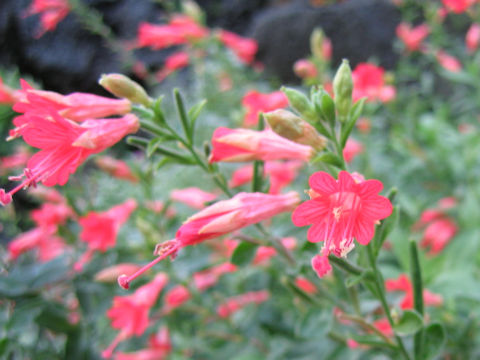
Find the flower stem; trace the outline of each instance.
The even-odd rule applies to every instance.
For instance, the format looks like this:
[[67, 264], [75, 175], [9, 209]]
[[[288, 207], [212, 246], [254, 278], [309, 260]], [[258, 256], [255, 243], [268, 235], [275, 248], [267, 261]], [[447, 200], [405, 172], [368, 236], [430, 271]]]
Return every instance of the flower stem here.
[[[410, 242], [410, 254], [411, 276], [413, 284], [414, 300], [414, 307], [417, 312], [423, 317], [424, 313], [423, 292], [423, 287], [421, 269], [418, 254], [417, 244], [415, 240], [411, 239]], [[422, 354], [423, 350], [423, 329], [421, 329], [414, 335], [414, 355], [415, 359], [421, 359]]]

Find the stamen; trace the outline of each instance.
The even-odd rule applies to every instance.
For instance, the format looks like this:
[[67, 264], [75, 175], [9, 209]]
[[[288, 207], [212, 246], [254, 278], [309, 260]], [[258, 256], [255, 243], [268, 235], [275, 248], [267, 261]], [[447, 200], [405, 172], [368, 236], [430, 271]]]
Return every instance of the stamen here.
[[124, 274], [120, 275], [117, 279], [119, 286], [125, 289], [129, 289], [130, 283], [133, 280], [167, 257], [171, 256], [173, 260], [176, 256], [178, 250], [179, 250], [182, 244], [175, 239], [163, 243], [156, 246], [154, 254], [159, 256], [156, 259], [144, 266], [132, 275], [128, 276]]

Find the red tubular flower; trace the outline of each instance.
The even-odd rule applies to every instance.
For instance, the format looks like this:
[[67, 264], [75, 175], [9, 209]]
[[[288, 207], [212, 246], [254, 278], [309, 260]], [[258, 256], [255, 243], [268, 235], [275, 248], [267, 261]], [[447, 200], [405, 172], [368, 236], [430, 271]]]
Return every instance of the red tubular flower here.
[[131, 353], [115, 353], [114, 360], [161, 360], [165, 359], [171, 351], [172, 347], [169, 332], [167, 327], [161, 327], [158, 333], [150, 337], [149, 342], [149, 347], [146, 349]]
[[24, 121], [20, 127], [14, 130], [15, 136], [22, 136], [27, 144], [40, 149], [40, 151], [33, 155], [28, 162], [23, 175], [11, 179], [18, 181], [25, 177], [26, 179], [18, 186], [6, 193], [4, 189], [0, 189], [0, 204], [5, 205], [11, 202], [12, 195], [21, 189], [42, 182], [45, 186], [64, 185], [68, 180], [70, 174], [74, 173], [85, 159], [92, 154], [100, 152], [113, 145], [128, 134], [136, 132], [139, 127], [139, 119], [132, 113], [117, 119], [109, 119], [87, 120], [79, 125], [62, 117], [55, 112], [51, 112], [46, 116], [40, 116], [33, 114], [25, 114]]
[[219, 36], [220, 40], [224, 45], [232, 50], [238, 57], [243, 63], [249, 64], [253, 62], [258, 48], [257, 42], [253, 39], [242, 37], [234, 33], [224, 30], [220, 30]]
[[117, 235], [120, 228], [128, 219], [131, 213], [137, 208], [136, 200], [130, 199], [123, 203], [113, 207], [107, 211], [99, 213], [95, 212], [89, 212], [86, 216], [79, 219], [79, 223], [82, 229], [79, 236], [81, 240], [87, 243], [88, 247], [87, 251], [75, 265], [75, 270], [80, 271], [83, 267], [85, 263], [89, 261], [95, 251], [104, 252], [108, 249], [115, 246]]
[[[270, 258], [277, 255], [277, 252], [275, 248], [271, 246], [259, 246], [257, 250], [254, 258], [252, 263], [256, 265], [267, 263]], [[293, 250], [296, 246], [296, 239], [292, 237], [281, 238], [282, 245], [288, 250]]]
[[171, 55], [166, 58], [164, 67], [158, 72], [157, 71], [156, 77], [159, 82], [163, 81], [165, 78], [177, 70], [182, 68], [188, 66], [189, 62], [189, 57], [188, 53], [183, 51], [179, 51]]
[[24, 117], [31, 113], [42, 114], [48, 115], [48, 111], [56, 111], [61, 116], [77, 122], [81, 122], [88, 119], [101, 118], [117, 115], [125, 115], [131, 111], [131, 103], [125, 99], [114, 99], [87, 93], [72, 93], [68, 95], [62, 95], [55, 92], [42, 90], [36, 90], [24, 80], [20, 80], [22, 88], [19, 92], [21, 100], [15, 103], [13, 109], [17, 112], [26, 114], [15, 118], [14, 123], [17, 127], [22, 125], [25, 121]]
[[171, 46], [183, 44], [201, 39], [208, 35], [208, 30], [198, 24], [190, 17], [182, 15], [177, 15], [172, 18], [168, 24], [164, 25], [158, 25], [146, 23], [141, 23], [138, 30], [138, 46], [141, 47], [148, 46], [156, 50], [166, 48]]
[[19, 90], [15, 90], [4, 84], [2, 79], [0, 76], [0, 104], [8, 105], [12, 105], [13, 104], [20, 99], [20, 95], [18, 91]]
[[300, 289], [306, 293], [309, 294], [314, 294], [317, 292], [317, 288], [311, 281], [304, 277], [298, 276], [295, 280], [295, 285]]
[[[406, 274], [402, 274], [396, 279], [387, 279], [385, 282], [385, 287], [387, 291], [391, 292], [396, 291], [400, 291], [405, 292], [405, 295], [401, 302], [400, 307], [404, 310], [411, 309], [414, 307], [413, 290], [413, 286], [410, 280]], [[424, 288], [423, 295], [423, 299], [426, 306], [439, 306], [443, 304], [443, 298], [439, 295], [432, 293]]]
[[363, 152], [363, 144], [357, 141], [350, 137], [347, 141], [345, 146], [343, 150], [343, 156], [345, 160], [345, 162], [349, 163], [353, 160], [355, 156]]
[[73, 210], [69, 206], [64, 203], [57, 203], [59, 204], [51, 203], [44, 203], [41, 208], [32, 211], [31, 216], [37, 225], [42, 226], [56, 226], [65, 224], [66, 220], [74, 215]]
[[220, 127], [214, 131], [212, 138], [213, 149], [209, 159], [210, 163], [222, 161], [225, 162], [240, 162], [258, 160], [266, 161], [287, 159], [308, 161], [316, 152], [312, 147], [296, 143], [280, 136], [271, 130], [256, 131], [247, 129], [232, 129]]
[[423, 41], [429, 34], [430, 30], [428, 25], [424, 24], [412, 28], [410, 24], [402, 22], [397, 26], [396, 31], [397, 36], [401, 39], [405, 46], [407, 50], [412, 52], [420, 50]]
[[426, 227], [423, 238], [420, 244], [421, 247], [425, 248], [430, 247], [429, 255], [435, 255], [443, 251], [443, 250], [455, 235], [457, 231], [457, 227], [455, 223], [448, 218], [444, 217], [433, 221]]
[[172, 200], [183, 203], [195, 209], [202, 209], [205, 207], [205, 203], [210, 202], [216, 199], [217, 195], [213, 193], [206, 192], [198, 188], [194, 187], [190, 187], [183, 189], [176, 189], [172, 190], [170, 196]]
[[268, 291], [264, 290], [260, 290], [262, 291], [250, 292], [241, 295], [230, 298], [226, 301], [217, 307], [217, 313], [220, 317], [224, 318], [228, 317], [242, 308], [251, 303], [259, 304], [263, 302], [267, 301], [270, 295]]
[[179, 228], [174, 239], [158, 245], [155, 252], [159, 257], [131, 276], [123, 276], [119, 277], [119, 283], [122, 288], [129, 288], [129, 282], [160, 261], [169, 256], [175, 256], [179, 249], [183, 247], [196, 244], [208, 239], [216, 238], [242, 228], [271, 218], [280, 213], [290, 211], [299, 203], [299, 196], [295, 191], [280, 195], [271, 195], [260, 193], [239, 193], [232, 198], [227, 200], [220, 201], [202, 210], [185, 221], [183, 225]]
[[352, 73], [354, 86], [353, 93], [353, 100], [356, 101], [363, 97], [367, 97], [367, 101], [377, 101], [386, 102], [390, 101], [395, 97], [396, 93], [395, 87], [387, 85], [385, 85], [384, 74], [384, 69], [375, 65], [367, 63], [359, 63]]
[[351, 174], [345, 171], [340, 171], [337, 181], [326, 172], [316, 172], [310, 177], [309, 182], [311, 189], [312, 199], [305, 202], [296, 208], [292, 215], [292, 221], [297, 226], [312, 225], [307, 234], [307, 239], [312, 242], [325, 241], [321, 257], [312, 259], [314, 269], [324, 275], [329, 269], [327, 255], [331, 253], [337, 256], [345, 256], [354, 246], [354, 237], [361, 245], [367, 245], [373, 237], [376, 222], [387, 217], [391, 214], [393, 207], [388, 199], [377, 194], [382, 190], [383, 186], [381, 182], [377, 180], [355, 181]]
[[260, 112], [267, 112], [287, 107], [288, 105], [288, 99], [284, 93], [280, 91], [275, 91], [271, 93], [261, 93], [257, 91], [253, 90], [245, 94], [242, 100], [242, 105], [246, 108], [247, 112], [244, 118], [244, 125], [248, 127], [255, 126], [258, 122], [258, 117]]
[[436, 54], [436, 58], [439, 64], [446, 70], [452, 72], [458, 72], [462, 70], [462, 65], [458, 59], [442, 50], [438, 50]]
[[70, 10], [70, 7], [67, 0], [33, 0], [33, 1], [29, 8], [25, 11], [24, 16], [30, 16], [36, 14], [40, 14], [41, 26], [35, 37], [41, 37], [45, 32], [54, 30], [59, 22], [65, 18], [68, 14]]
[[465, 40], [467, 49], [469, 53], [473, 53], [478, 47], [480, 43], [480, 25], [479, 23], [475, 23], [470, 26], [470, 27], [467, 33], [466, 32], [466, 36]]
[[12, 155], [7, 156], [0, 158], [0, 175], [5, 175], [9, 170], [23, 167], [26, 165], [31, 154], [25, 147], [19, 147], [16, 152]]
[[139, 181], [138, 177], [134, 174], [132, 172], [128, 165], [124, 161], [118, 160], [112, 157], [108, 156], [100, 156], [95, 158], [95, 162], [98, 167], [102, 170], [111, 175], [119, 179], [123, 179], [135, 183]]
[[202, 292], [215, 285], [217, 282], [220, 276], [226, 273], [236, 271], [237, 267], [228, 262], [218, 265], [206, 270], [199, 272], [193, 274], [193, 279], [196, 287], [198, 291]]
[[165, 299], [166, 307], [165, 312], [167, 313], [176, 308], [180, 306], [186, 302], [192, 297], [189, 291], [185, 286], [181, 285], [177, 285], [170, 290], [165, 294]]
[[113, 300], [113, 306], [108, 310], [107, 315], [111, 321], [112, 328], [121, 330], [109, 347], [101, 353], [103, 358], [110, 358], [114, 350], [118, 343], [134, 335], [139, 336], [143, 334], [147, 328], [149, 324], [148, 314], [150, 309], [156, 301], [160, 293], [167, 283], [168, 279], [167, 275], [159, 272], [151, 282], [137, 289], [133, 294], [125, 296], [115, 296]]
[[381, 333], [387, 337], [393, 337], [394, 335], [393, 329], [392, 328], [387, 318], [383, 318], [373, 322], [373, 326], [375, 326]]
[[475, 0], [442, 0], [443, 5], [449, 10], [455, 13], [459, 14], [464, 12], [477, 1]]
[[316, 78], [318, 74], [318, 71], [315, 65], [312, 61], [305, 59], [298, 59], [294, 64], [294, 72], [299, 78], [304, 79], [309, 79]]

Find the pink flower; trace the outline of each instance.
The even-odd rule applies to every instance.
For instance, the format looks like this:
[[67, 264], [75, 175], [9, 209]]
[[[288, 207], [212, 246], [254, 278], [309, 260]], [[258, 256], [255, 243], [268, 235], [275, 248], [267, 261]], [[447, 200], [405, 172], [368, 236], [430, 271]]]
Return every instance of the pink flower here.
[[473, 53], [478, 47], [480, 43], [480, 24], [478, 23], [473, 23], [466, 34], [466, 36], [465, 40], [467, 49], [469, 53]]
[[346, 343], [349, 348], [351, 349], [355, 349], [360, 347], [360, 344], [354, 340], [349, 338]]
[[110, 319], [112, 328], [121, 330], [109, 347], [101, 353], [103, 358], [110, 358], [114, 350], [118, 343], [134, 335], [139, 336], [143, 334], [147, 328], [149, 324], [148, 314], [150, 309], [156, 301], [160, 293], [167, 283], [168, 279], [167, 275], [159, 272], [151, 282], [137, 289], [133, 294], [125, 296], [115, 296], [113, 300], [113, 306], [107, 311], [107, 315]]
[[55, 111], [61, 116], [77, 122], [95, 118], [102, 118], [117, 115], [125, 115], [131, 111], [131, 105], [129, 101], [125, 99], [114, 99], [86, 93], [74, 93], [67, 95], [62, 95], [52, 91], [38, 90], [33, 89], [26, 81], [22, 79], [21, 82], [22, 89], [18, 92], [23, 96], [21, 100], [15, 103], [13, 109], [17, 112], [25, 114], [18, 117], [13, 121], [16, 126], [20, 126], [24, 121], [24, 117], [31, 113], [44, 114], [48, 116], [49, 112]]
[[166, 48], [171, 46], [183, 44], [195, 41], [204, 38], [208, 35], [208, 30], [198, 24], [190, 17], [182, 15], [175, 15], [167, 25], [158, 25], [146, 23], [141, 23], [138, 30], [138, 46], [141, 47], [148, 46], [156, 50]]
[[268, 291], [264, 290], [260, 290], [262, 291], [250, 292], [241, 295], [230, 298], [226, 301], [217, 307], [217, 313], [220, 317], [224, 318], [228, 317], [242, 308], [251, 303], [259, 304], [263, 302], [267, 301], [270, 295]]
[[159, 82], [163, 81], [165, 78], [177, 70], [182, 68], [188, 66], [189, 62], [189, 57], [188, 53], [183, 51], [179, 51], [171, 55], [166, 58], [164, 67], [158, 72], [157, 71], [156, 77]]
[[376, 101], [387, 102], [392, 100], [396, 96], [396, 91], [393, 86], [385, 85], [384, 75], [384, 69], [375, 65], [367, 63], [359, 63], [352, 73], [354, 86], [353, 93], [353, 100], [356, 101], [366, 96], [368, 101]]
[[446, 70], [452, 72], [458, 72], [462, 70], [462, 65], [457, 58], [456, 58], [442, 50], [438, 50], [436, 54], [436, 58], [439, 64]]
[[40, 209], [33, 210], [31, 214], [32, 218], [38, 226], [54, 226], [61, 225], [65, 224], [66, 220], [70, 217], [74, 216], [74, 212], [69, 206], [64, 203], [44, 203]]
[[306, 293], [309, 294], [314, 294], [317, 292], [317, 288], [311, 281], [304, 277], [298, 276], [295, 280], [295, 282], [296, 286]]
[[331, 253], [337, 256], [345, 256], [354, 248], [354, 238], [362, 245], [368, 244], [373, 236], [376, 222], [389, 216], [393, 210], [392, 205], [388, 199], [377, 194], [382, 190], [383, 186], [379, 180], [368, 180], [357, 183], [347, 171], [340, 171], [337, 181], [326, 172], [316, 172], [309, 178], [309, 184], [313, 191], [313, 198], [303, 203], [295, 209], [292, 215], [292, 221], [297, 226], [304, 226], [312, 224], [307, 234], [307, 239], [312, 242], [325, 241], [321, 256], [317, 255], [312, 261], [312, 266], [321, 277], [330, 270], [327, 255]]
[[[405, 296], [401, 302], [400, 307], [404, 310], [411, 309], [414, 307], [413, 290], [413, 286], [409, 278], [405, 274], [401, 274], [397, 279], [387, 279], [385, 282], [385, 286], [386, 290], [390, 292], [395, 291], [400, 291], [405, 292]], [[439, 306], [443, 304], [443, 299], [440, 295], [434, 294], [429, 291], [425, 289], [423, 292], [423, 299], [426, 306]]]
[[423, 41], [428, 35], [430, 31], [429, 26], [425, 24], [422, 24], [413, 28], [412, 28], [410, 24], [405, 23], [401, 22], [397, 27], [396, 32], [397, 35], [402, 41], [405, 45], [406, 49], [411, 52], [420, 50]]
[[322, 46], [322, 53], [323, 59], [327, 60], [327, 61], [331, 59], [333, 50], [332, 43], [330, 39], [326, 37], [323, 39]]
[[[275, 248], [271, 246], [259, 246], [256, 252], [256, 254], [252, 262], [256, 265], [267, 263], [269, 259], [278, 254]], [[287, 250], [293, 250], [296, 246], [296, 239], [291, 237], [287, 237], [280, 240], [282, 244]]]
[[362, 117], [358, 119], [356, 123], [356, 126], [359, 131], [364, 134], [368, 134], [370, 132], [371, 128], [371, 120], [365, 117]]
[[452, 196], [448, 197], [441, 198], [438, 202], [438, 207], [443, 210], [454, 208], [457, 204], [458, 203], [456, 198]]
[[2, 79], [0, 76], [0, 104], [9, 105], [11, 105], [18, 101], [20, 97], [20, 95], [17, 90], [15, 90], [4, 84]]
[[332, 269], [328, 259], [328, 256], [324, 254], [323, 255], [317, 254], [311, 260], [311, 265], [314, 270], [318, 276], [319, 277], [321, 278], [331, 273]]
[[258, 44], [254, 39], [246, 38], [240, 36], [234, 33], [224, 30], [220, 30], [219, 36], [220, 40], [224, 45], [232, 50], [243, 63], [249, 64], [254, 61], [255, 55], [258, 49]]
[[435, 255], [443, 251], [450, 241], [455, 235], [458, 229], [455, 223], [450, 219], [445, 217], [445, 218], [436, 219], [428, 224], [425, 230], [423, 238], [420, 244], [421, 247], [425, 248], [430, 247], [429, 255]]
[[98, 167], [102, 170], [114, 177], [119, 179], [123, 179], [135, 183], [139, 181], [138, 177], [134, 174], [132, 172], [128, 165], [124, 161], [115, 159], [115, 158], [108, 156], [100, 156], [95, 158], [95, 162]]
[[193, 273], [193, 278], [195, 285], [199, 292], [202, 292], [216, 284], [220, 276], [226, 273], [236, 271], [237, 267], [228, 262], [218, 265], [200, 272]]
[[60, 203], [66, 203], [66, 199], [56, 190], [52, 188], [48, 188], [43, 186], [38, 186], [35, 188], [30, 188], [29, 193], [30, 194], [46, 202], [59, 204]]
[[130, 276], [120, 276], [119, 283], [123, 288], [128, 288], [129, 282], [168, 256], [175, 256], [179, 249], [183, 247], [196, 244], [208, 239], [216, 238], [242, 228], [268, 219], [280, 213], [290, 211], [298, 204], [299, 198], [297, 192], [290, 192], [282, 195], [271, 195], [260, 193], [239, 193], [230, 199], [220, 201], [202, 210], [185, 221], [183, 225], [178, 229], [175, 239], [159, 244], [155, 252], [159, 257], [152, 262], [143, 267], [140, 271]]
[[114, 359], [117, 360], [161, 360], [165, 359], [171, 351], [172, 347], [169, 332], [167, 327], [161, 327], [158, 333], [150, 337], [149, 343], [149, 347], [145, 349], [131, 353], [124, 353], [116, 352]]
[[[155, 201], [146, 201], [145, 204], [146, 208], [157, 214], [161, 213], [164, 209], [165, 205], [162, 201], [158, 200], [153, 200]], [[173, 208], [169, 206], [166, 210], [165, 216], [168, 218], [172, 218], [176, 216], [176, 212]]]
[[248, 127], [255, 126], [258, 122], [258, 117], [260, 112], [267, 112], [282, 108], [288, 107], [288, 99], [284, 93], [280, 91], [275, 91], [271, 93], [261, 93], [255, 90], [251, 90], [245, 94], [242, 100], [242, 105], [246, 108], [247, 112], [244, 119], [244, 125]]
[[294, 73], [299, 77], [302, 79], [309, 79], [316, 78], [318, 74], [318, 71], [315, 65], [312, 61], [305, 59], [299, 59], [301, 60], [297, 60], [294, 64]]
[[30, 16], [36, 14], [40, 14], [41, 27], [37, 32], [36, 37], [42, 36], [45, 32], [54, 30], [59, 22], [63, 20], [68, 14], [70, 10], [70, 7], [67, 0], [33, 0], [33, 1], [29, 8], [25, 11], [24, 16]]
[[82, 228], [79, 236], [81, 240], [87, 243], [88, 250], [75, 265], [75, 270], [80, 271], [83, 267], [85, 263], [89, 261], [95, 251], [104, 252], [110, 248], [115, 246], [117, 235], [120, 228], [128, 219], [130, 215], [135, 209], [137, 205], [135, 200], [130, 199], [123, 203], [113, 207], [107, 211], [103, 212], [90, 212], [85, 216], [79, 219], [79, 223]]
[[189, 290], [185, 286], [181, 285], [177, 285], [167, 292], [165, 296], [166, 310], [168, 312], [180, 306], [184, 303], [188, 301], [191, 297]]
[[25, 252], [35, 249], [38, 249], [37, 257], [39, 261], [44, 262], [48, 261], [62, 254], [65, 250], [66, 246], [62, 238], [54, 235], [57, 229], [55, 226], [43, 226], [41, 227], [37, 227], [22, 234], [13, 239], [8, 245], [8, 251], [11, 259], [15, 260], [20, 255]]
[[43, 181], [44, 186], [64, 185], [68, 180], [70, 174], [74, 173], [85, 159], [92, 154], [100, 152], [113, 145], [128, 134], [136, 132], [139, 127], [139, 120], [135, 115], [129, 114], [119, 119], [109, 119], [87, 120], [79, 125], [62, 117], [54, 112], [46, 116], [40, 116], [32, 114], [25, 115], [21, 125], [13, 131], [16, 136], [22, 136], [27, 145], [28, 144], [41, 150], [33, 155], [28, 162], [23, 176], [11, 178], [16, 181], [26, 178], [21, 184], [6, 193], [4, 189], [0, 189], [0, 204], [5, 205], [11, 202], [11, 196], [21, 189]]
[[213, 193], [206, 192], [198, 188], [194, 187], [190, 187], [183, 189], [176, 189], [171, 192], [170, 196], [172, 200], [183, 203], [195, 209], [202, 209], [205, 207], [205, 203], [210, 202], [216, 199], [217, 195]]
[[449, 10], [455, 13], [459, 14], [464, 12], [472, 5], [477, 1], [475, 0], [442, 0], [443, 5]]
[[364, 148], [363, 147], [362, 143], [361, 143], [357, 141], [350, 137], [347, 141], [345, 146], [343, 150], [343, 155], [345, 162], [350, 163], [358, 154], [362, 153]]
[[308, 161], [313, 156], [315, 152], [312, 147], [296, 143], [280, 136], [271, 130], [256, 131], [247, 129], [232, 129], [220, 127], [214, 131], [212, 138], [213, 149], [209, 159], [210, 163], [222, 161], [227, 162], [239, 162], [257, 160], [263, 160], [263, 161], [287, 159]]
[[[287, 186], [294, 181], [297, 176], [298, 169], [303, 165], [301, 161], [287, 161], [283, 162], [269, 161], [265, 162], [264, 171], [264, 176], [269, 176], [270, 187], [269, 192], [271, 194], [279, 194], [283, 188]], [[229, 182], [229, 186], [233, 188], [234, 187], [241, 186], [253, 180], [253, 164], [248, 164], [238, 169], [232, 174], [232, 178]]]
[[383, 318], [373, 322], [373, 325], [383, 334], [387, 337], [393, 337], [394, 335], [393, 329], [392, 328], [387, 318]]
[[16, 152], [12, 155], [7, 156], [0, 158], [0, 175], [5, 175], [9, 170], [24, 167], [28, 161], [31, 154], [24, 146], [18, 148]]

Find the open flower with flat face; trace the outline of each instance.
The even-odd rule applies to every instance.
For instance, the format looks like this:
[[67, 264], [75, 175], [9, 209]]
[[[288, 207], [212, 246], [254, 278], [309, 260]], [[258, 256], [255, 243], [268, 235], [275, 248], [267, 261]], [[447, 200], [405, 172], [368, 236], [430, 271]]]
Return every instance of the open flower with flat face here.
[[382, 190], [383, 186], [379, 180], [368, 180], [356, 182], [350, 173], [341, 170], [337, 180], [325, 172], [317, 172], [312, 175], [309, 180], [311, 200], [306, 201], [296, 208], [292, 215], [292, 221], [297, 226], [312, 225], [307, 234], [307, 239], [312, 242], [324, 241], [324, 246], [322, 250], [322, 259], [314, 258], [314, 270], [321, 269], [323, 276], [329, 269], [327, 256], [331, 253], [338, 257], [347, 255], [354, 247], [354, 238], [362, 245], [367, 245], [373, 237], [376, 222], [389, 216], [394, 208], [388, 199], [377, 194]]
[[210, 163], [223, 161], [224, 162], [241, 162], [257, 160], [269, 161], [270, 160], [281, 160], [285, 159], [309, 161], [316, 152], [312, 147], [296, 143], [280, 136], [271, 130], [256, 131], [247, 129], [231, 129], [223, 127], [219, 127], [214, 132], [212, 138], [213, 149], [209, 159]]
[[13, 137], [22, 136], [26, 143], [41, 150], [29, 159], [23, 175], [10, 178], [11, 180], [20, 181], [25, 178], [22, 183], [8, 192], [0, 188], [0, 204], [5, 205], [11, 202], [12, 195], [23, 188], [34, 186], [41, 181], [46, 186], [63, 185], [67, 182], [70, 175], [92, 154], [100, 152], [113, 145], [129, 134], [137, 131], [139, 127], [139, 120], [134, 114], [128, 114], [121, 118], [88, 120], [78, 124], [61, 116], [57, 112], [52, 111], [45, 115], [27, 114], [22, 125], [11, 131]]

